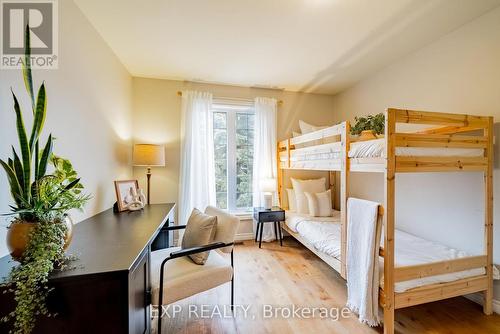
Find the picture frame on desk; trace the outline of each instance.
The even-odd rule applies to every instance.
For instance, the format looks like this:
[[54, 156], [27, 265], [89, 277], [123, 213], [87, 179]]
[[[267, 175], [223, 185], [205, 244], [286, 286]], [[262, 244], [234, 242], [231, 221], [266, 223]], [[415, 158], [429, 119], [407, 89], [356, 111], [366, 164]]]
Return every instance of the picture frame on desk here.
[[138, 180], [116, 180], [114, 182], [117, 201], [117, 208], [118, 212], [128, 211], [128, 205], [132, 199], [130, 197], [129, 199], [131, 190], [135, 190], [136, 194], [139, 190]]

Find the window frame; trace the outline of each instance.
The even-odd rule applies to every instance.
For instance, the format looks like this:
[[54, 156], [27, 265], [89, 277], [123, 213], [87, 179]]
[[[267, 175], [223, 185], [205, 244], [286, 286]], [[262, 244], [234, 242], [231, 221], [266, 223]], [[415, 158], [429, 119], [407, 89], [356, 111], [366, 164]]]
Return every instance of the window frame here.
[[[230, 103], [221, 102], [217, 103], [213, 103], [211, 108], [212, 114], [217, 113], [226, 113], [226, 136], [227, 140], [226, 149], [227, 149], [226, 153], [227, 161], [226, 165], [227, 179], [227, 208], [225, 210], [233, 214], [240, 215], [247, 215], [252, 212], [252, 206], [245, 208], [238, 208], [236, 203], [237, 203], [237, 151], [237, 116], [238, 112], [243, 112], [249, 114], [255, 114], [253, 103]], [[252, 158], [252, 165], [253, 163], [253, 156]]]

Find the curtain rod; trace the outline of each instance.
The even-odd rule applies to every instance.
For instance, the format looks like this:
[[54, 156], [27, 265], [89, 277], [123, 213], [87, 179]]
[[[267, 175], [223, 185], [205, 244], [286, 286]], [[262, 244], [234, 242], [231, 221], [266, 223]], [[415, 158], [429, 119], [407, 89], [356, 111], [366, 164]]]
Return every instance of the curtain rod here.
[[[237, 98], [221, 97], [215, 97], [216, 99], [220, 99], [237, 100], [242, 100], [249, 101], [252, 99]], [[282, 100], [278, 100], [277, 103], [280, 107], [283, 103], [283, 101]], [[182, 92], [181, 91], [177, 91], [177, 95], [180, 96], [182, 96]]]

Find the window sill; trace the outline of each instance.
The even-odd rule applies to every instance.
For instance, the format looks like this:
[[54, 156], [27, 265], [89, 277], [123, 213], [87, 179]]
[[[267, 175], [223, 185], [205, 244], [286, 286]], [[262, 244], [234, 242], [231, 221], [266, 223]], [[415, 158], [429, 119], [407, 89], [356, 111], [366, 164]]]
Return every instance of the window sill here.
[[252, 213], [248, 212], [231, 212], [229, 213], [237, 217], [241, 220], [249, 220], [253, 219]]

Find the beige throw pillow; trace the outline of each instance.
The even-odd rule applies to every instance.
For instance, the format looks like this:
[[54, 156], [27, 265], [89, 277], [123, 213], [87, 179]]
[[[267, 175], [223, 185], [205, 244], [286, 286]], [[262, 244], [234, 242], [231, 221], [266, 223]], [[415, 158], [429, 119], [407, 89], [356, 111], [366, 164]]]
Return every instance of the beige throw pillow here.
[[[182, 249], [207, 245], [213, 242], [217, 226], [217, 217], [207, 215], [195, 208], [192, 212], [188, 220], [182, 241], [181, 246]], [[200, 265], [204, 265], [209, 255], [209, 252], [204, 252], [195, 254], [189, 255], [192, 261]]]
[[318, 217], [328, 217], [332, 215], [332, 208], [331, 189], [324, 192], [316, 193], [305, 192], [305, 195], [308, 201], [309, 211], [311, 216]]
[[287, 195], [289, 211], [295, 212], [296, 210], [296, 202], [295, 193], [293, 189], [287, 188]]
[[295, 194], [296, 204], [296, 212], [304, 214], [310, 214], [309, 209], [307, 198], [305, 196], [305, 192], [315, 193], [322, 192], [326, 191], [326, 179], [324, 178], [315, 179], [307, 180], [303, 180], [291, 178], [291, 180]]

